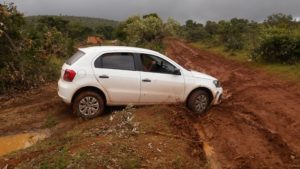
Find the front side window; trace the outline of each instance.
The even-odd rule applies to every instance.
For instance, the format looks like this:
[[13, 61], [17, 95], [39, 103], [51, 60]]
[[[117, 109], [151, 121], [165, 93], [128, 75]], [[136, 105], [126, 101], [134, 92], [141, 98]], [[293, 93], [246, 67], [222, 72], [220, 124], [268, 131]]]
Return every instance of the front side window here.
[[174, 72], [176, 68], [170, 63], [163, 59], [156, 56], [145, 54], [141, 54], [141, 60], [143, 68], [143, 71], [150, 72], [161, 73], [174, 74]]
[[116, 69], [125, 70], [135, 70], [134, 59], [134, 58], [133, 54], [129, 53], [108, 53], [99, 57], [95, 62], [95, 67], [98, 68]]

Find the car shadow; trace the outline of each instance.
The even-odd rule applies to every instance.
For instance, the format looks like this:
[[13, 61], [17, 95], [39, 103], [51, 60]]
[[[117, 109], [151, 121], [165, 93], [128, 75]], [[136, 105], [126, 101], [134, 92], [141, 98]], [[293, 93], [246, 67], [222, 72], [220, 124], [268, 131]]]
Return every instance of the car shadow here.
[[100, 116], [101, 117], [105, 117], [110, 115], [114, 112], [116, 111], [120, 111], [126, 108], [126, 106], [107, 106], [104, 111]]

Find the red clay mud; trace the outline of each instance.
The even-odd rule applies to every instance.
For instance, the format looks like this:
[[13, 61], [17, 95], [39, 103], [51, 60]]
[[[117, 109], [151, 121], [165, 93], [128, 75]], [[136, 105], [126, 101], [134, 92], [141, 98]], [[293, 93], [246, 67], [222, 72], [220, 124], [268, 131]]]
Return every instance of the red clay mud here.
[[214, 153], [214, 159], [219, 163], [217, 168], [300, 168], [300, 88], [295, 84], [281, 80], [274, 75], [270, 75], [262, 70], [252, 68], [249, 63], [245, 63], [229, 60], [221, 56], [193, 47], [182, 41], [175, 39], [166, 39], [167, 51], [168, 56], [187, 68], [210, 74], [218, 78], [225, 90], [225, 98], [222, 104], [217, 106], [212, 107], [208, 113], [194, 121], [194, 126], [198, 129], [201, 139], [213, 149]]

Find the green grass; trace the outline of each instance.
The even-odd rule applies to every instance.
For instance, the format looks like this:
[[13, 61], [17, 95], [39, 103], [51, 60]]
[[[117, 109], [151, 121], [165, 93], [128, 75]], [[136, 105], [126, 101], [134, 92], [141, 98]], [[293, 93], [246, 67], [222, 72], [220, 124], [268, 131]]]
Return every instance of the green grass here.
[[44, 123], [44, 127], [47, 128], [51, 128], [57, 125], [58, 124], [58, 120], [53, 114], [49, 114], [46, 119]]
[[201, 42], [196, 42], [198, 43], [192, 43], [192, 46], [197, 47], [195, 48], [203, 49], [222, 56], [229, 59], [235, 60], [241, 62], [248, 62], [255, 68], [263, 69], [264, 70], [271, 73], [276, 74], [281, 78], [287, 80], [295, 82], [300, 83], [300, 63], [299, 63], [293, 65], [269, 63], [257, 62], [251, 61], [253, 62], [249, 62], [250, 50], [242, 50], [233, 52], [231, 51], [226, 51], [224, 47], [225, 46], [211, 46]]

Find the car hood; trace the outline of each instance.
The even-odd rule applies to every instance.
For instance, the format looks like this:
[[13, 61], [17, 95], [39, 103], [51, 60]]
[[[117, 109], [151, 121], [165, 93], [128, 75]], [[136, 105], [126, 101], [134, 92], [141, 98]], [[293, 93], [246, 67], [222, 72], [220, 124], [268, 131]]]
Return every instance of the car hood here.
[[192, 76], [198, 78], [200, 78], [212, 80], [217, 80], [217, 79], [209, 75], [195, 71], [192, 70], [190, 71]]

